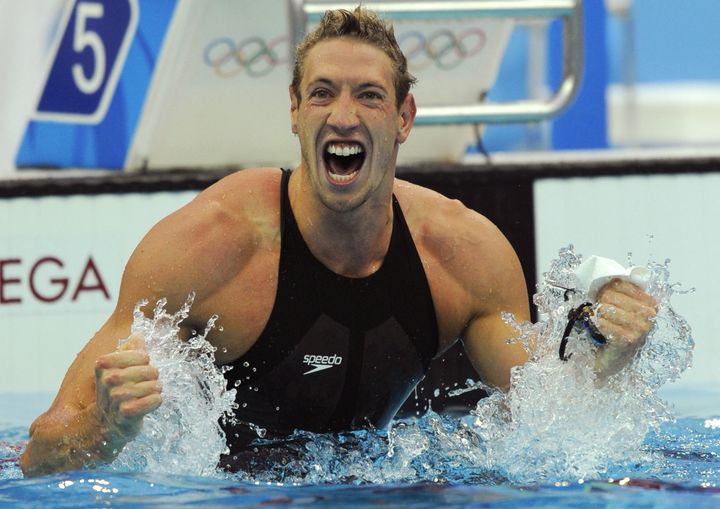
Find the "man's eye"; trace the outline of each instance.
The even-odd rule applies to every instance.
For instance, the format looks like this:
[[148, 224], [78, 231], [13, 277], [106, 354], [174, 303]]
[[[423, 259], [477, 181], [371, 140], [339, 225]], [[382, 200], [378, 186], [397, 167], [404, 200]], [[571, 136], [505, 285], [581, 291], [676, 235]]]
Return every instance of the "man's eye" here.
[[329, 94], [327, 90], [322, 89], [319, 89], [315, 90], [310, 93], [310, 97], [322, 99], [330, 97], [329, 96]]
[[374, 100], [379, 100], [384, 99], [382, 95], [376, 92], [370, 91], [366, 91], [361, 94], [361, 98], [365, 99]]

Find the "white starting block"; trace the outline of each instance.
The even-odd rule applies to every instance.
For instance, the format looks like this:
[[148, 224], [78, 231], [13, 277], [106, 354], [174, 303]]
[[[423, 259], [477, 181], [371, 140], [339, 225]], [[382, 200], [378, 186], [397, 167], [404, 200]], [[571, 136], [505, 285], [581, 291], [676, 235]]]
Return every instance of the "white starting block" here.
[[[272, 0], [67, 0], [49, 56], [44, 83], [23, 131], [16, 158], [17, 167], [106, 168], [124, 170], [186, 168], [232, 168], [259, 165], [293, 166], [299, 158], [298, 142], [290, 133], [288, 87], [291, 75], [293, 43], [297, 36], [297, 4], [305, 9], [305, 1]], [[493, 85], [513, 24], [512, 18], [464, 16], [460, 10], [457, 15], [394, 17], [396, 36], [409, 61], [410, 70], [419, 80], [414, 91], [419, 108], [415, 130], [401, 152], [401, 163], [458, 160], [474, 137], [472, 116], [442, 115], [424, 115], [425, 109], [460, 104], [480, 105], [480, 99]], [[413, 5], [484, 4], [480, 2], [417, 3], [380, 2], [367, 7], [406, 8]], [[485, 3], [513, 7], [542, 3], [537, 1], [506, 0]], [[578, 0], [556, 0], [561, 14], [570, 12]], [[308, 16], [303, 21], [305, 29], [312, 27], [313, 19]], [[567, 87], [562, 87], [563, 100], [568, 99]]]

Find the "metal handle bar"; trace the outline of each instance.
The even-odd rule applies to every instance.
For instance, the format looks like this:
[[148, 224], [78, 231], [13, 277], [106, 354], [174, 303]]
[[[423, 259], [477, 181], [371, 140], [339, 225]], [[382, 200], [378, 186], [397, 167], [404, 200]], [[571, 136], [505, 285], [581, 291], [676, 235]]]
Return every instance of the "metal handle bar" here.
[[[563, 18], [563, 79], [553, 96], [544, 101], [532, 100], [450, 106], [433, 106], [419, 107], [415, 121], [416, 125], [432, 125], [494, 123], [535, 122], [548, 119], [556, 115], [569, 105], [579, 89], [582, 77], [583, 53], [582, 0], [484, 0], [478, 1], [455, 1], [441, 2], [419, 1], [410, 3], [396, 2], [373, 2], [363, 3], [364, 7], [381, 13], [387, 18], [394, 20], [467, 17]], [[302, 0], [289, 0], [292, 19], [291, 27], [294, 44], [300, 43], [308, 23], [319, 21], [325, 10], [338, 9], [353, 10], [357, 4], [345, 3], [309, 3]]]

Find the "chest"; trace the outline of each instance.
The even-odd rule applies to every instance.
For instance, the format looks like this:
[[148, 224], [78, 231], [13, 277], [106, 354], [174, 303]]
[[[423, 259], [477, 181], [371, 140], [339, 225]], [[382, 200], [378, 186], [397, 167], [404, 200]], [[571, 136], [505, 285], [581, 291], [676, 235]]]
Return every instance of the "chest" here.
[[[278, 287], [280, 260], [280, 246], [279, 242], [256, 255], [221, 288], [212, 295], [197, 301], [191, 316], [193, 328], [203, 329], [208, 318], [214, 314], [219, 316], [215, 329], [207, 337], [216, 348], [216, 361], [221, 364], [229, 363], [241, 357], [250, 350], [267, 326], [276, 303]], [[461, 284], [436, 255], [418, 243], [417, 249], [428, 283], [437, 322], [439, 345], [439, 351], [444, 350], [454, 343], [468, 323], [471, 306]]]
[[408, 335], [406, 326], [393, 316], [369, 330], [341, 323], [328, 315], [309, 313], [311, 320], [307, 324], [296, 323], [291, 326], [288, 322], [272, 325], [248, 353], [234, 363], [226, 375], [228, 386], [236, 388], [237, 416], [241, 421], [255, 423], [281, 434], [286, 434], [297, 428], [315, 431], [341, 430], [369, 426], [384, 427], [422, 377], [426, 369], [417, 350], [420, 339]]

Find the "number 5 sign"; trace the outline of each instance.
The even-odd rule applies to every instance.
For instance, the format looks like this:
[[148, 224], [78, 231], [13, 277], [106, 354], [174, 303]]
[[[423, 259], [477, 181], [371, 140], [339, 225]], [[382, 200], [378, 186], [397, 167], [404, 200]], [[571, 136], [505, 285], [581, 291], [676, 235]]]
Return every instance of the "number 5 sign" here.
[[113, 95], [138, 23], [139, 12], [137, 0], [71, 0], [65, 12], [52, 63], [39, 101], [35, 118], [41, 120], [96, 124], [104, 118]]

